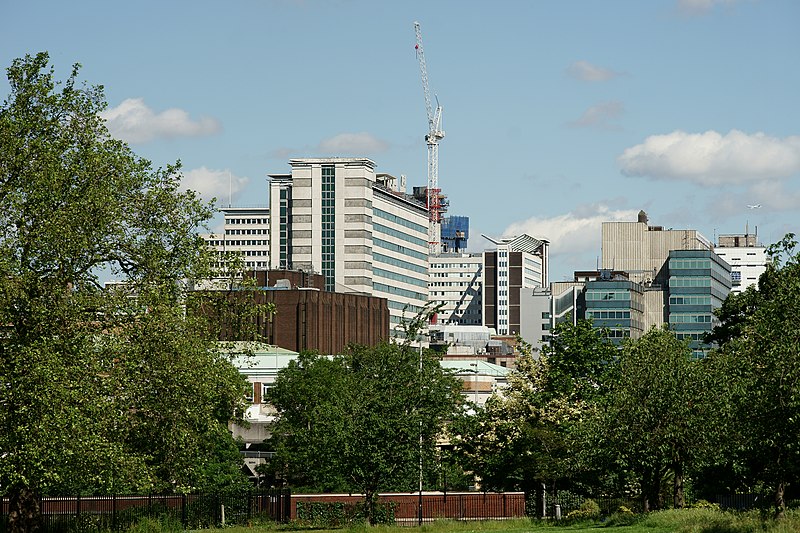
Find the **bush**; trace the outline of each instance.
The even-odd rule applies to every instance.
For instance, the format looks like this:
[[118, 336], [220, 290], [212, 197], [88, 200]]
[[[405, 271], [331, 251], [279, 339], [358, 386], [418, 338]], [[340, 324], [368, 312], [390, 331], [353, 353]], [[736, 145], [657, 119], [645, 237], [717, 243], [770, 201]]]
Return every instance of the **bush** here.
[[687, 508], [694, 509], [708, 509], [718, 511], [722, 510], [721, 509], [719, 504], [715, 503], [708, 502], [707, 500], [701, 499], [687, 506]]
[[581, 504], [579, 508], [568, 513], [565, 518], [566, 520], [574, 522], [586, 520], [595, 520], [599, 518], [601, 513], [600, 507], [597, 502], [591, 499], [587, 499]]
[[628, 507], [621, 505], [617, 510], [617, 511], [609, 516], [605, 523], [606, 527], [617, 526], [626, 526], [631, 525], [637, 522], [640, 518]]
[[[324, 502], [307, 502], [297, 501], [297, 519], [314, 527], [335, 528], [354, 525], [364, 523], [366, 515], [364, 503]], [[376, 524], [395, 524], [395, 504], [391, 502], [377, 504], [372, 521]]]

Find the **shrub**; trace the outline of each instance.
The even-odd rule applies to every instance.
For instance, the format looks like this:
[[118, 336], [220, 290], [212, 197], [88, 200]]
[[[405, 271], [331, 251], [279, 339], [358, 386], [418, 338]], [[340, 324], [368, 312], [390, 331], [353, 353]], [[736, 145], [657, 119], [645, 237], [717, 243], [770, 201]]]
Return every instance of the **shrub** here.
[[707, 500], [701, 499], [687, 506], [687, 508], [694, 509], [709, 509], [717, 511], [720, 511], [720, 507], [719, 504], [715, 503], [708, 502]]
[[[366, 514], [363, 502], [354, 503], [334, 502], [297, 502], [297, 520], [306, 522], [315, 527], [335, 528], [364, 523]], [[395, 520], [395, 505], [392, 501], [384, 503], [378, 503], [374, 511], [373, 520], [374, 524], [393, 524]]]
[[568, 513], [565, 518], [570, 521], [594, 520], [600, 518], [601, 511], [597, 502], [591, 499], [587, 499], [581, 504], [579, 508]]
[[628, 507], [623, 505], [618, 507], [618, 509], [608, 517], [604, 524], [606, 527], [619, 526], [628, 526], [637, 522], [640, 518]]

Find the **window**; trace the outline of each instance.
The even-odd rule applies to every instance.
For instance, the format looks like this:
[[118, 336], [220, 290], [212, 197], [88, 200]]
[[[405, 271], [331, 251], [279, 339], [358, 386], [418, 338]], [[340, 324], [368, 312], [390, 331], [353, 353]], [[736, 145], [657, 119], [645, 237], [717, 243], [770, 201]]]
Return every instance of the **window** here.
[[262, 383], [261, 400], [262, 403], [268, 403], [268, 399], [269, 391], [271, 388], [271, 384], [266, 383]]

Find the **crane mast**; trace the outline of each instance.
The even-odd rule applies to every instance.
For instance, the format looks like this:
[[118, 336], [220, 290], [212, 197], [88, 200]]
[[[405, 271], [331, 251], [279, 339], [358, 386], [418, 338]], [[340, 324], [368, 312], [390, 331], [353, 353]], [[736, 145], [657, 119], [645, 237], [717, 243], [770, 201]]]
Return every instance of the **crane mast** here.
[[427, 68], [425, 60], [420, 26], [419, 22], [413, 22], [416, 36], [416, 53], [419, 63], [424, 94], [428, 123], [428, 131], [425, 137], [427, 148], [427, 206], [429, 217], [428, 240], [430, 255], [439, 255], [441, 248], [441, 225], [442, 215], [445, 207], [438, 183], [438, 149], [439, 141], [446, 135], [442, 129], [442, 108], [437, 99], [435, 111], [433, 110], [428, 82]]

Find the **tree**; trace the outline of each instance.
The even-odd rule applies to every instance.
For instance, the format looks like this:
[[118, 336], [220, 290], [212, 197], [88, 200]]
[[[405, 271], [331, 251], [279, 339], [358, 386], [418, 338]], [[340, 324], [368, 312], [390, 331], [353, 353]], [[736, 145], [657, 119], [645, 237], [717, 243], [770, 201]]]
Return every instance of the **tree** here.
[[711, 422], [712, 416], [704, 363], [693, 359], [688, 342], [678, 340], [672, 332], [665, 328], [653, 328], [641, 337], [624, 344], [604, 415], [604, 430], [608, 444], [622, 466], [635, 474], [639, 481], [645, 511], [661, 507], [661, 477], [670, 472], [673, 477], [673, 505], [678, 508], [684, 506], [684, 479], [687, 466], [697, 461], [711, 448], [710, 441], [715, 434]]
[[[729, 419], [739, 438], [739, 456], [747, 466], [751, 476], [769, 487], [773, 495], [776, 517], [783, 517], [786, 508], [785, 493], [788, 485], [800, 477], [800, 332], [797, 317], [800, 312], [800, 254], [793, 234], [788, 234], [784, 239], [768, 248], [770, 262], [759, 280], [758, 290], [746, 293], [745, 305], [738, 305], [739, 312], [721, 316], [723, 323], [719, 331], [730, 331], [734, 333], [723, 337], [720, 350], [712, 356], [727, 370], [726, 383], [730, 398]], [[737, 298], [732, 303], [741, 304], [742, 300]]]
[[275, 470], [291, 485], [326, 491], [358, 492], [365, 495], [365, 512], [368, 520], [374, 520], [378, 492], [389, 490], [407, 491], [416, 487], [421, 460], [428, 470], [433, 470], [437, 438], [442, 435], [444, 427], [463, 403], [461, 382], [442, 368], [436, 356], [427, 350], [420, 352], [405, 342], [401, 344], [384, 342], [374, 347], [352, 345], [346, 354], [330, 358], [317, 355], [303, 355], [280, 372], [268, 398], [278, 411], [273, 431], [273, 442], [277, 453], [272, 462]]
[[[208, 336], [209, 326], [202, 316], [187, 316], [186, 280], [208, 277], [209, 256], [195, 230], [212, 216], [211, 205], [201, 203], [193, 192], [179, 192], [180, 165], [153, 170], [151, 163], [134, 155], [125, 144], [110, 137], [99, 113], [106, 107], [102, 87], [77, 85], [78, 64], [64, 82], [56, 82], [46, 52], [16, 60], [7, 70], [11, 91], [0, 110], [0, 322], [3, 328], [0, 352], [0, 487], [12, 499], [11, 528], [15, 531], [36, 529], [36, 495], [70, 492], [118, 492], [124, 490], [184, 490], [234, 478], [240, 464], [226, 426], [243, 408], [244, 380]], [[99, 282], [103, 273], [123, 279], [123, 286], [105, 290]]]
[[597, 401], [606, 391], [606, 375], [613, 364], [617, 350], [589, 321], [579, 320], [577, 324], [561, 323], [553, 331], [553, 343], [545, 347], [541, 356], [536, 358], [526, 343], [520, 343], [522, 353], [508, 379], [509, 387], [488, 401], [484, 409], [465, 415], [453, 429], [457, 449], [464, 455], [485, 488], [501, 490], [522, 490], [528, 493], [541, 493], [543, 483], [552, 486], [569, 478], [574, 480], [587, 470], [587, 464], [583, 461], [581, 424], [595, 408]]

